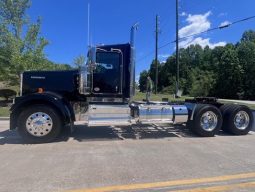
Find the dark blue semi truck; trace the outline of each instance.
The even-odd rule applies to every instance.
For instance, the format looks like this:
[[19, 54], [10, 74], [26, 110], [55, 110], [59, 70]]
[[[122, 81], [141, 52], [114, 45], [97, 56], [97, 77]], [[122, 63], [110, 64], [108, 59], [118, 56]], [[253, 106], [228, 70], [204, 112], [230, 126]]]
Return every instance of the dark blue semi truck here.
[[21, 74], [20, 91], [20, 96], [15, 98], [14, 103], [11, 109], [10, 124], [10, 130], [17, 130], [22, 137], [29, 143], [37, 143], [50, 142], [57, 138], [63, 129], [68, 129], [73, 130], [75, 122], [83, 123], [86, 126], [126, 126], [139, 123], [142, 124], [158, 123], [169, 124], [185, 124], [189, 127], [191, 131], [200, 136], [207, 137], [211, 137], [218, 133], [221, 129], [235, 135], [245, 135], [252, 129], [253, 116], [251, 111], [248, 107], [239, 105], [231, 104], [225, 105], [217, 101], [217, 98], [194, 98], [181, 103], [163, 102], [143, 102], [133, 101], [133, 97], [135, 93], [135, 56], [134, 37], [135, 25], [131, 30], [131, 42], [126, 44], [111, 45], [91, 47], [88, 53], [88, 62], [82, 69], [69, 71], [28, 71]]

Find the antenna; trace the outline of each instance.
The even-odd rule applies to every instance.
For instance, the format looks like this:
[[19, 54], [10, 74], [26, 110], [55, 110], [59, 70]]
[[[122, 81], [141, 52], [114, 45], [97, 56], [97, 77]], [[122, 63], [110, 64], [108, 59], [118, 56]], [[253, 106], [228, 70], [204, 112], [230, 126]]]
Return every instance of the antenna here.
[[88, 42], [88, 48], [90, 48], [90, 5], [88, 2], [88, 40], [87, 38]]

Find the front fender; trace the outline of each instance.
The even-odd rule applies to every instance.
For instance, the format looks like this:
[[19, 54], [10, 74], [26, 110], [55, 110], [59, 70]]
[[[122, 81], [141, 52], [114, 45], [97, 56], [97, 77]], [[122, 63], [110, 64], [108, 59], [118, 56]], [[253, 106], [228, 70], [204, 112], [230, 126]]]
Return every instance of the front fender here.
[[25, 108], [35, 104], [42, 104], [49, 105], [55, 108], [59, 113], [63, 119], [63, 123], [66, 125], [71, 123], [75, 121], [75, 117], [73, 109], [70, 103], [65, 98], [58, 94], [49, 92], [44, 92], [46, 93], [36, 93], [20, 97], [15, 98], [15, 101], [10, 110], [11, 111], [10, 118], [10, 129], [12, 130], [17, 128], [17, 120], [19, 115], [22, 111]]

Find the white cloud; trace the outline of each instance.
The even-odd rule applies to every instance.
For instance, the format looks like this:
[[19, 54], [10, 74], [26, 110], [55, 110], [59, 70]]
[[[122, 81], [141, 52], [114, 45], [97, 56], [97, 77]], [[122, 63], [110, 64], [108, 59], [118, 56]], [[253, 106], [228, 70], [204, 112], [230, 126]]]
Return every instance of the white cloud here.
[[140, 74], [138, 75], [136, 75], [135, 80], [138, 84], [140, 78]]
[[167, 58], [171, 55], [167, 54], [159, 54], [159, 58], [163, 59], [166, 58]]
[[166, 61], [168, 58], [169, 56], [170, 58], [170, 54], [159, 54], [158, 56], [160, 63], [166, 63]]
[[203, 15], [191, 15], [189, 14], [187, 19], [186, 20], [188, 23], [188, 25], [180, 29], [179, 32], [180, 38], [190, 35], [191, 35], [202, 32], [203, 31], [207, 30], [211, 27], [211, 23], [209, 22], [208, 18], [211, 14], [211, 10]]
[[225, 26], [231, 24], [231, 22], [229, 21], [225, 21], [221, 23], [220, 26], [220, 27]]
[[207, 30], [211, 28], [211, 23], [208, 18], [212, 13], [213, 12], [209, 11], [208, 12], [204, 14], [200, 14], [194, 15], [189, 14], [187, 18], [186, 17], [186, 21], [188, 24], [179, 30], [180, 39], [181, 38], [188, 36], [191, 36], [191, 37], [186, 38], [180, 42], [180, 47], [182, 48], [186, 48], [191, 45], [199, 44], [200, 46], [204, 48], [204, 47], [208, 46], [211, 48], [213, 48], [217, 46], [225, 46], [226, 44], [226, 42], [222, 42], [212, 43], [210, 42], [210, 38], [205, 38], [192, 36], [193, 35]]
[[222, 42], [212, 43], [210, 42], [210, 38], [207, 38], [203, 39], [202, 37], [199, 37], [195, 38], [188, 38], [187, 40], [180, 42], [180, 47], [185, 48], [189, 47], [190, 45], [194, 45], [198, 44], [199, 45], [203, 48], [206, 48], [204, 47], [208, 46], [213, 49], [214, 48], [218, 46], [225, 46], [226, 44], [226, 42]]

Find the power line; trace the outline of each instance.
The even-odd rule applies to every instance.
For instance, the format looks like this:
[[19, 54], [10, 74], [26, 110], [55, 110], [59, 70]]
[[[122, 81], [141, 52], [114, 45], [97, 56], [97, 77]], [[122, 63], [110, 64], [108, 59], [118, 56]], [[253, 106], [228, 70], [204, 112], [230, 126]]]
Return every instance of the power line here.
[[[179, 41], [192, 37], [206, 33], [217, 30], [220, 30], [231, 26], [239, 23], [247, 21], [253, 19], [255, 19], [255, 16], [251, 16], [246, 18], [238, 20], [237, 20], [231, 23], [213, 28], [197, 33], [186, 36], [179, 38]], [[171, 44], [177, 43], [176, 42], [176, 40], [169, 42], [162, 45], [163, 46], [158, 47], [158, 49], [161, 49]], [[150, 53], [146, 55], [138, 60], [139, 61], [143, 60], [154, 53], [155, 52]]]
[[254, 19], [255, 17], [255, 16], [250, 16], [252, 17], [249, 17], [239, 20], [233, 22], [232, 25], [235, 24], [249, 20]]

